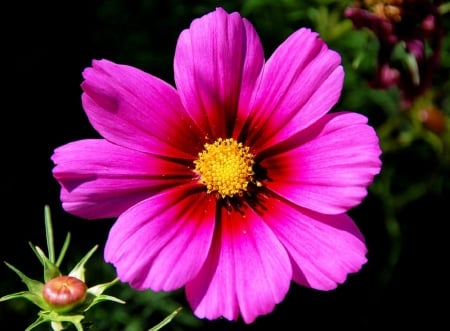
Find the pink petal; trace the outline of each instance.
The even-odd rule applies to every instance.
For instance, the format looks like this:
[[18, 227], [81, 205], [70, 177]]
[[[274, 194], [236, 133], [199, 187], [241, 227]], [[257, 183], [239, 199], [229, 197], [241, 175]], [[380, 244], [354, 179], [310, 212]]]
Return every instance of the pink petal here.
[[181, 287], [195, 276], [205, 261], [211, 244], [215, 224], [216, 200], [214, 196], [199, 193], [198, 187], [189, 186], [168, 190], [134, 206], [122, 214], [114, 224], [110, 232], [105, 249], [105, 260], [113, 264], [121, 281], [126, 282], [138, 290], [151, 289], [155, 291], [171, 291]]
[[174, 88], [163, 81], [138, 69], [129, 66], [116, 64], [106, 60], [93, 61], [93, 66], [84, 70], [83, 75], [85, 80], [82, 84], [83, 91], [82, 100], [85, 110], [93, 127], [105, 138], [117, 144], [128, 148], [161, 155], [170, 155], [171, 157], [192, 159], [203, 147], [202, 137], [204, 136], [184, 110], [177, 93]]
[[290, 254], [293, 263], [294, 281], [305, 286], [320, 290], [329, 290], [344, 282], [348, 274], [359, 271], [367, 260], [366, 256], [367, 250], [363, 236], [354, 223], [346, 214], [334, 215], [325, 215], [316, 213], [294, 206], [279, 199], [268, 199], [265, 205], [267, 209], [263, 216], [264, 220], [271, 228]]
[[205, 130], [204, 135], [214, 140], [219, 137], [230, 137], [233, 133], [234, 126], [242, 127], [249, 111], [248, 105], [264, 61], [263, 51], [259, 38], [251, 24], [237, 13], [227, 14], [223, 9], [219, 8], [217, 10], [193, 21], [189, 29], [185, 30], [181, 33], [177, 44], [174, 62], [175, 79], [177, 88], [183, 103], [199, 126]]
[[252, 121], [249, 125], [252, 129], [247, 143], [255, 148], [257, 153], [264, 148], [282, 141], [312, 124], [330, 110], [339, 99], [343, 83], [344, 75], [339, 54], [327, 48], [326, 44], [318, 37], [317, 33], [312, 32], [308, 29], [300, 29], [289, 37], [273, 54], [267, 62], [255, 102], [253, 106]]
[[240, 312], [245, 323], [251, 323], [260, 315], [266, 314], [272, 311], [275, 305], [283, 299], [289, 288], [292, 274], [289, 258], [279, 240], [256, 213], [248, 208], [239, 212], [222, 209], [221, 217], [217, 222], [218, 226], [210, 254], [198, 276], [186, 285], [186, 295], [196, 315], [201, 318], [215, 319], [222, 316], [230, 320], [236, 320]]
[[314, 125], [287, 142], [259, 156], [264, 159], [260, 163], [267, 171], [268, 181], [263, 183], [271, 190], [300, 206], [325, 214], [340, 214], [359, 204], [367, 194], [367, 188], [372, 182], [375, 175], [379, 173], [381, 165], [379, 141], [373, 128], [367, 125], [367, 118], [362, 115], [354, 113], [333, 113], [325, 116]]
[[61, 199], [65, 210], [70, 213], [87, 219], [116, 217], [136, 203], [166, 188], [177, 186], [192, 180], [193, 175], [184, 165], [161, 159], [152, 155], [121, 147], [100, 139], [92, 139], [73, 142], [57, 148], [51, 158], [54, 163], [53, 174], [62, 187], [61, 192]]

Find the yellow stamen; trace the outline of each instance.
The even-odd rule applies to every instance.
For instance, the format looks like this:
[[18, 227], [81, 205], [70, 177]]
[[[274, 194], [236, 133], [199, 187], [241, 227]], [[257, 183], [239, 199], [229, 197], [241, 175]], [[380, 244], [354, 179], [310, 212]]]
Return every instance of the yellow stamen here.
[[225, 139], [220, 138], [211, 144], [206, 143], [202, 152], [198, 154], [198, 159], [194, 162], [195, 166], [195, 170], [200, 176], [200, 182], [206, 186], [208, 193], [217, 192], [222, 198], [234, 196], [236, 194], [241, 195], [247, 188], [249, 182], [253, 182], [253, 178], [254, 174], [253, 169], [254, 162], [253, 155], [249, 152], [249, 148], [231, 138]]

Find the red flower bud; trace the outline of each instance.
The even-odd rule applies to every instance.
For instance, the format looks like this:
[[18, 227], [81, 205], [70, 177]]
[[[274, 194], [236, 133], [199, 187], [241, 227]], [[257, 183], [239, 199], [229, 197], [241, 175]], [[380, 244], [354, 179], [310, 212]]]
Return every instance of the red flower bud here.
[[421, 110], [418, 115], [420, 120], [427, 129], [435, 133], [440, 134], [446, 131], [447, 127], [446, 126], [446, 118], [444, 113], [440, 110], [432, 107], [428, 107]]
[[77, 278], [70, 276], [60, 276], [50, 280], [44, 285], [43, 292], [43, 297], [56, 311], [61, 312], [68, 311], [83, 301], [86, 297], [87, 291], [87, 287], [85, 283]]

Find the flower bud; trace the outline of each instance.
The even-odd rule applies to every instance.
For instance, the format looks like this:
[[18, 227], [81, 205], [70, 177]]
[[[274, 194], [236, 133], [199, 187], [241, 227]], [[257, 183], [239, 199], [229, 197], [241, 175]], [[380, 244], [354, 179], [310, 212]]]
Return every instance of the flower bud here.
[[431, 131], [437, 134], [440, 134], [446, 131], [447, 127], [446, 126], [446, 117], [444, 113], [440, 110], [433, 107], [427, 107], [418, 112], [419, 119], [426, 128]]
[[60, 276], [50, 280], [44, 285], [43, 292], [43, 297], [55, 311], [62, 312], [68, 311], [80, 303], [83, 302], [86, 297], [87, 291], [87, 287], [85, 283], [77, 278], [70, 276]]

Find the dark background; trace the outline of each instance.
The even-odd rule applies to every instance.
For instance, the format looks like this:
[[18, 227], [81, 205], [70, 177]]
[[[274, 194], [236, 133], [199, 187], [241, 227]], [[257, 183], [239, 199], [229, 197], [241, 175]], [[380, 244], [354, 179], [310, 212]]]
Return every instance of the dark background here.
[[[95, 59], [103, 58], [137, 67], [173, 83], [173, 56], [178, 35], [191, 21], [218, 6], [223, 6], [230, 11], [245, 7], [238, 1], [94, 1], [19, 1], [2, 6], [3, 22], [8, 22], [2, 32], [3, 80], [2, 133], [2, 227], [0, 233], [0, 260], [8, 262], [32, 278], [42, 279], [42, 268], [28, 245], [30, 241], [46, 250], [44, 226], [44, 205], [51, 207], [57, 252], [68, 231], [73, 235], [67, 259], [67, 269], [97, 243], [101, 246], [87, 267], [88, 282], [107, 282], [114, 277], [110, 266], [102, 265], [102, 250], [112, 221], [87, 221], [71, 216], [62, 210], [59, 199], [59, 187], [51, 175], [52, 164], [50, 158], [54, 148], [74, 140], [99, 136], [91, 127], [81, 106], [81, 71]], [[387, 228], [382, 201], [371, 192], [363, 203], [350, 212], [366, 237], [370, 260], [359, 273], [349, 276], [347, 282], [334, 291], [322, 292], [304, 288], [294, 284], [284, 301], [278, 305], [272, 314], [258, 318], [255, 323], [247, 326], [240, 322], [216, 321], [199, 323], [189, 317], [190, 311], [181, 291], [163, 298], [150, 294], [135, 294], [122, 284], [107, 292], [124, 296], [129, 303], [125, 306], [106, 303], [94, 307], [93, 319], [99, 322], [96, 330], [147, 330], [161, 320], [178, 303], [184, 306], [183, 313], [167, 326], [167, 330], [253, 330], [272, 329], [315, 330], [324, 328], [366, 330], [423, 326], [428, 330], [441, 329], [438, 325], [448, 326], [448, 306], [446, 293], [448, 286], [448, 233], [450, 190], [448, 167], [442, 170], [442, 188], [422, 195], [397, 213], [399, 236], [394, 243]], [[297, 20], [282, 20], [281, 14], [289, 15], [281, 5], [277, 11], [249, 12], [247, 16], [258, 30], [268, 57], [275, 46], [282, 42], [289, 32], [303, 25], [313, 25], [305, 16]], [[434, 171], [437, 156], [421, 141], [400, 153], [386, 156], [386, 165], [395, 168], [403, 184]], [[23, 330], [36, 319], [37, 309], [24, 299], [0, 303], [0, 330]], [[0, 265], [0, 296], [24, 290], [25, 286], [13, 272], [4, 265]], [[385, 119], [377, 113], [379, 105], [355, 109], [371, 116], [374, 125]], [[36, 330], [49, 330], [48, 324]], [[310, 7], [316, 6], [318, 1], [311, 1]], [[339, 40], [333, 43], [339, 48]]]

